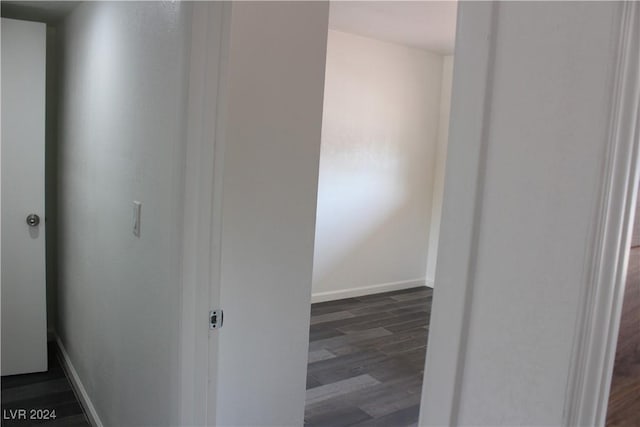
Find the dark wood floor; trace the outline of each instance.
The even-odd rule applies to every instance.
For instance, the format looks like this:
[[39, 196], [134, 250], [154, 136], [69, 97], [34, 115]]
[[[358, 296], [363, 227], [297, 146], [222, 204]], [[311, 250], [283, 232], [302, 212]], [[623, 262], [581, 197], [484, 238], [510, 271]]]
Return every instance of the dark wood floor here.
[[621, 321], [612, 381], [606, 424], [610, 427], [627, 427], [640, 426], [640, 247], [631, 248]]
[[312, 304], [305, 416], [305, 426], [373, 426], [396, 427], [413, 426], [417, 424], [418, 418], [430, 312], [432, 299], [432, 290], [425, 287], [316, 304]]
[[[7, 427], [18, 426], [22, 427], [29, 426], [40, 426], [89, 427], [89, 424], [66, 376], [57, 358], [57, 347], [51, 342], [48, 351], [49, 368], [47, 372], [22, 375], [6, 376], [1, 378], [1, 392], [2, 426]], [[31, 416], [40, 417], [44, 413], [49, 414], [54, 410], [56, 418], [48, 420], [26, 420], [14, 419], [18, 409], [24, 409], [27, 413], [27, 418]], [[31, 410], [44, 410], [44, 412], [31, 412]]]

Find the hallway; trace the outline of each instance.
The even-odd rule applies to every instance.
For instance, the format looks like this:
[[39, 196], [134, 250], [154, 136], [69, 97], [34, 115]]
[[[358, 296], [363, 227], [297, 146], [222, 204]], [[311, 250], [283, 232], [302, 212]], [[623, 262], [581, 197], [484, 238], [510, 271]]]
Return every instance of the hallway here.
[[[58, 359], [58, 350], [55, 343], [51, 342], [48, 345], [48, 364], [49, 368], [47, 372], [2, 377], [2, 409], [3, 415], [2, 426], [8, 427], [43, 426], [52, 427], [56, 426], [73, 427], [89, 427], [89, 424], [78, 401], [70, 383]], [[26, 409], [26, 417], [39, 419], [25, 419], [15, 411]], [[21, 419], [6, 419], [8, 418], [23, 418]], [[51, 418], [46, 420], [41, 418]]]

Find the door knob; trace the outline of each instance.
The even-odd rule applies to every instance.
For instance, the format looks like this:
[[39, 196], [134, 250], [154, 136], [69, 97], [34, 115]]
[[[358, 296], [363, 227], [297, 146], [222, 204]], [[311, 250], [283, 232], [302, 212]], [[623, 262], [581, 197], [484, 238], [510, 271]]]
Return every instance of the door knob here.
[[40, 217], [36, 214], [29, 214], [26, 218], [26, 223], [31, 227], [35, 227], [39, 225], [40, 221]]

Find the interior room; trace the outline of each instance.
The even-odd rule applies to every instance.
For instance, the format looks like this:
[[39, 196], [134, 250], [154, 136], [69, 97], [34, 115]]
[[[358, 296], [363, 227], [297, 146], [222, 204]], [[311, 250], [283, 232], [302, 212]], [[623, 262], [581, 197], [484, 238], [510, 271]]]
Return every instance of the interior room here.
[[305, 420], [306, 425], [410, 425], [417, 422], [437, 256], [447, 143], [457, 3], [453, 2], [334, 2], [330, 4], [313, 273], [310, 342]]

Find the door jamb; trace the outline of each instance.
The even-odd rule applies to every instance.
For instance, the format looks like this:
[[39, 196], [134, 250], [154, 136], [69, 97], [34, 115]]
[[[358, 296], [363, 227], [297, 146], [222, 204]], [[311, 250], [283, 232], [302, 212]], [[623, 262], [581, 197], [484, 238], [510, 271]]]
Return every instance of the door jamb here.
[[591, 252], [591, 261], [588, 265], [588, 280], [584, 292], [573, 344], [572, 366], [567, 386], [564, 415], [564, 424], [568, 426], [605, 424], [623, 300], [640, 169], [640, 5], [635, 2], [623, 2], [622, 6], [613, 91], [611, 99], [607, 152], [603, 165], [604, 182], [600, 192], [600, 200]]
[[[603, 166], [603, 182], [599, 197], [599, 211], [595, 213], [592, 245], [587, 264], [588, 283], [582, 296], [573, 345], [572, 364], [565, 395], [564, 426], [604, 425], [605, 421], [619, 327], [634, 211], [640, 176], [640, 6], [635, 2], [624, 2], [621, 7], [620, 30], [615, 68], [607, 151]], [[451, 114], [450, 141], [456, 138], [455, 116], [476, 117], [475, 121], [465, 124], [466, 148], [475, 147], [475, 152], [465, 154], [466, 161], [456, 157], [467, 165], [465, 177], [457, 177], [456, 182], [466, 182], [473, 191], [466, 194], [464, 200], [458, 198], [453, 202], [452, 193], [460, 194], [459, 188], [445, 188], [444, 203], [454, 205], [457, 212], [466, 212], [464, 224], [457, 224], [458, 247], [468, 249], [460, 255], [465, 269], [460, 269], [458, 275], [435, 287], [429, 342], [436, 342], [439, 349], [436, 354], [432, 344], [427, 351], [425, 376], [436, 376], [437, 380], [424, 383], [419, 425], [455, 425], [457, 421], [473, 290], [472, 282], [476, 251], [474, 234], [481, 210], [482, 177], [484, 173], [485, 127], [490, 118], [491, 75], [499, 7], [499, 2], [475, 3], [471, 2], [458, 9], [457, 41], [462, 30], [474, 32], [480, 42], [466, 64], [461, 64], [457, 54], [454, 60], [453, 99], [458, 91], [467, 91], [467, 99], [475, 99], [462, 105], [452, 104], [452, 108], [465, 109]], [[455, 76], [472, 62], [478, 71], [464, 89], [459, 86], [460, 79]], [[440, 319], [438, 301], [443, 299], [449, 302], [445, 326], [433, 327]], [[474, 9], [473, 27], [461, 29], [459, 16]], [[428, 369], [436, 358], [440, 371], [432, 372]], [[430, 383], [439, 384], [438, 390], [428, 387]]]
[[[491, 117], [491, 100], [493, 88], [493, 69], [496, 40], [496, 25], [500, 2], [466, 2], [458, 5], [458, 15], [454, 56], [451, 114], [447, 163], [456, 162], [465, 166], [457, 168], [458, 173], [454, 180], [450, 175], [452, 167], [445, 167], [445, 186], [443, 200], [443, 210], [457, 211], [461, 216], [454, 229], [442, 224], [440, 253], [444, 235], [454, 236], [458, 253], [457, 262], [464, 267], [457, 269], [456, 274], [443, 278], [436, 273], [431, 321], [426, 358], [424, 376], [432, 379], [423, 383], [419, 425], [456, 425], [469, 329], [478, 241], [478, 225], [481, 219], [483, 185], [486, 168], [486, 154], [488, 150], [488, 127]], [[471, 51], [459, 56], [460, 49], [459, 42], [463, 33], [465, 38], [477, 40]], [[468, 119], [463, 126], [456, 122], [458, 116]], [[439, 366], [437, 371], [429, 370], [430, 366]], [[455, 142], [464, 140], [464, 145]], [[456, 99], [466, 99], [458, 103]]]
[[193, 2], [192, 7], [192, 31], [186, 47], [190, 49], [188, 77], [188, 93], [185, 136], [186, 140], [182, 230], [180, 346], [179, 353], [179, 411], [178, 416], [180, 425], [213, 425], [215, 418], [216, 383], [208, 380], [217, 368], [217, 335], [208, 328], [208, 314], [213, 304], [217, 304], [219, 293], [220, 226], [219, 221], [222, 154], [219, 133], [221, 99], [220, 95], [226, 38], [225, 33], [228, 6], [219, 2]]

